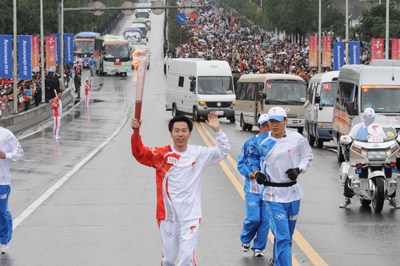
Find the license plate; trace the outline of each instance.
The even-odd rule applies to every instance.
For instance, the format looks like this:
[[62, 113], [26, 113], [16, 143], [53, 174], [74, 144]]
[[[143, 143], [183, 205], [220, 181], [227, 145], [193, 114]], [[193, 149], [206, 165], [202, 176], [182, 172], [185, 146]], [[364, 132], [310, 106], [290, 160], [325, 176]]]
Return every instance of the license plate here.
[[215, 111], [215, 114], [218, 115], [223, 115], [224, 113], [224, 111]]

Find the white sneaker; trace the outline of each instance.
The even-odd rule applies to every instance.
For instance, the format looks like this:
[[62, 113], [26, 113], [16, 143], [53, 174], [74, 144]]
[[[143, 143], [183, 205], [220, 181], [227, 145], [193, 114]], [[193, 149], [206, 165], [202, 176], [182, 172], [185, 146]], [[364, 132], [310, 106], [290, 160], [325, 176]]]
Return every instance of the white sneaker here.
[[351, 204], [351, 199], [347, 197], [346, 196], [343, 203], [338, 206], [341, 208], [345, 208], [349, 205]]
[[389, 205], [397, 209], [400, 208], [400, 206], [397, 201], [394, 197], [390, 197], [392, 198], [389, 198]]
[[264, 257], [264, 255], [261, 250], [257, 249], [255, 249], [253, 254], [255, 258], [256, 257]]
[[1, 253], [4, 254], [8, 249], [8, 244], [4, 245], [2, 243], [1, 248]]
[[245, 252], [248, 252], [250, 249], [250, 244], [246, 244], [242, 243], [241, 249]]
[[54, 138], [57, 140], [61, 139], [61, 137], [59, 136]]

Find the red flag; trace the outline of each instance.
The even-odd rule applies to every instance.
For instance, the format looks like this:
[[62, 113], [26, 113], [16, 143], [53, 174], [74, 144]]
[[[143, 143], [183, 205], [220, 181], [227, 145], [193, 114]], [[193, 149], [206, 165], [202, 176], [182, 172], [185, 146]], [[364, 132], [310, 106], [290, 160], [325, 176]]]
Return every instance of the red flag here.
[[240, 70], [243, 71], [244, 70], [243, 65], [241, 58], [240, 56], [239, 58], [240, 66]]
[[194, 32], [197, 33], [198, 33], [198, 25], [196, 22], [194, 25]]
[[195, 20], [199, 18], [200, 16], [194, 13], [193, 13], [189, 15], [193, 20]]

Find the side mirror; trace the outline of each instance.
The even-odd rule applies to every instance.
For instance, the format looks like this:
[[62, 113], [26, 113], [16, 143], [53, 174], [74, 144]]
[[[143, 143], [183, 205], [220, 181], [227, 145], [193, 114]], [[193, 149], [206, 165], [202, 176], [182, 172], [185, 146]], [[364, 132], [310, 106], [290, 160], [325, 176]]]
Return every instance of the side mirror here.
[[357, 113], [358, 109], [356, 108], [355, 107], [355, 103], [353, 102], [348, 102], [346, 106], [346, 110], [349, 115], [357, 115]]
[[348, 135], [344, 135], [340, 137], [340, 144], [348, 145], [349, 144], [352, 142], [352, 138]]
[[315, 97], [315, 103], [319, 104], [320, 102], [320, 96], [318, 95], [316, 96]]
[[195, 80], [191, 80], [190, 85], [190, 91], [193, 92], [195, 91], [196, 83], [196, 81]]

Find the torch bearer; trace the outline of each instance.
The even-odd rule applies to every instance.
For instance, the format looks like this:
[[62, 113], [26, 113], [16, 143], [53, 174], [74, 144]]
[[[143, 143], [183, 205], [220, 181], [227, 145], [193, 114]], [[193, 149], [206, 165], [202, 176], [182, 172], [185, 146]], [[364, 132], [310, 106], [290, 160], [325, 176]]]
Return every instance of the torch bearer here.
[[[147, 62], [146, 57], [139, 57], [138, 60], [139, 62], [137, 70], [138, 71], [137, 76], [137, 85], [136, 92], [135, 113], [135, 118], [139, 121], [140, 121], [142, 105], [143, 93], [145, 77], [145, 73]], [[137, 129], [134, 129], [134, 140], [138, 140], [139, 138], [139, 128], [135, 128]]]

